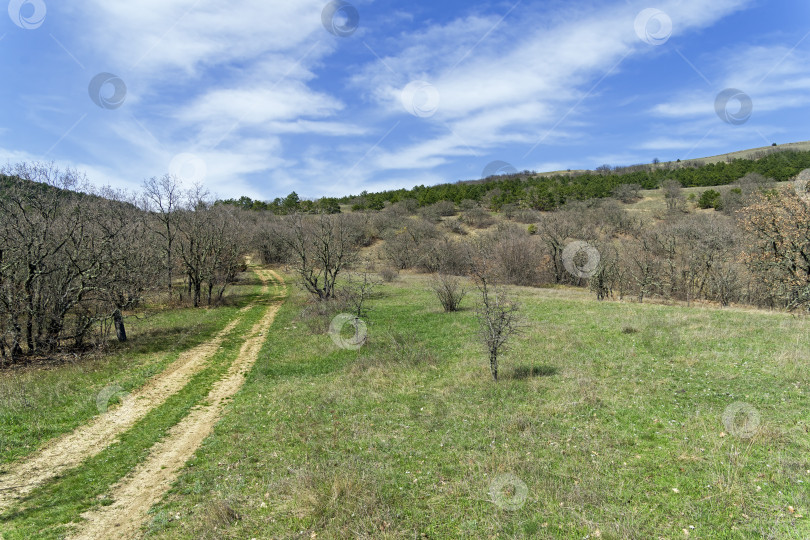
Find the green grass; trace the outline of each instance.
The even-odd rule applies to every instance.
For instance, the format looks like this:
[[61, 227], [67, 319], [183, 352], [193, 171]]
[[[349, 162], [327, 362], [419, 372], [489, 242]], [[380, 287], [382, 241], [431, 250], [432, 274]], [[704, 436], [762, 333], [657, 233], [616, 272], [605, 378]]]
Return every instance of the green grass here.
[[71, 431], [98, 413], [96, 397], [107, 385], [117, 385], [128, 392], [141, 386], [151, 377], [161, 371], [184, 351], [209, 340], [236, 316], [237, 311], [255, 299], [261, 287], [251, 272], [243, 276], [241, 283], [229, 289], [226, 305], [215, 309], [165, 309], [126, 319], [130, 340], [125, 344], [111, 343], [112, 353], [104, 357], [96, 357], [54, 367], [20, 369], [0, 371], [0, 465], [15, 461], [34, 452], [39, 446], [54, 437]]
[[[296, 294], [282, 306], [259, 360], [228, 411], [144, 529], [149, 538], [458, 538], [585, 538], [679, 538], [741, 538], [806, 538], [809, 534], [810, 447], [807, 355], [810, 321], [774, 313], [596, 302], [588, 295], [562, 290], [517, 289], [529, 326], [501, 362], [502, 381], [492, 382], [485, 357], [475, 340], [475, 322], [469, 298], [464, 312], [443, 314], [420, 277], [409, 277], [384, 288], [368, 319], [369, 343], [358, 352], [337, 349], [328, 335], [312, 334], [300, 317], [303, 298]], [[754, 438], [741, 438], [739, 426], [724, 424], [723, 413], [735, 402], [749, 403], [760, 421]]]
[[66, 524], [79, 521], [79, 514], [93, 507], [112, 503], [105, 494], [113, 484], [124, 476], [147, 456], [152, 446], [157, 442], [195, 406], [200, 404], [206, 397], [214, 382], [221, 378], [237, 355], [244, 341], [243, 336], [261, 317], [266, 307], [266, 302], [260, 302], [244, 314], [243, 319], [225, 338], [220, 348], [209, 361], [206, 368], [190, 379], [181, 391], [171, 396], [162, 404], [151, 411], [122, 435], [118, 441], [70, 472], [38, 489], [24, 499], [19, 506], [10, 510], [0, 517], [0, 528], [8, 539], [47, 538], [61, 538], [67, 532]]

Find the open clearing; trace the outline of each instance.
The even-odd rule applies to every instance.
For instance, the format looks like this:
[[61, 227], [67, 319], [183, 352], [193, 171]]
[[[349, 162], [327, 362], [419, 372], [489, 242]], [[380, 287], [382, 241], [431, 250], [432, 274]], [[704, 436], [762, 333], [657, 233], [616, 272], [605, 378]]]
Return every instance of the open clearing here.
[[492, 382], [485, 356], [475, 341], [474, 297], [467, 298], [460, 313], [444, 314], [426, 286], [425, 276], [407, 275], [383, 287], [371, 303], [368, 343], [359, 351], [339, 349], [326, 333], [332, 314], [316, 315], [297, 289], [279, 308], [281, 280], [271, 302], [247, 310], [207, 366], [178, 393], [166, 399], [98, 455], [31, 492], [2, 516], [4, 538], [258, 538], [751, 538], [808, 538], [810, 439], [808, 434], [810, 321], [783, 313], [600, 301], [582, 290], [514, 288], [530, 325], [501, 363], [502, 381]]
[[262, 356], [227, 412], [163, 501], [152, 509], [147, 538], [763, 538], [808, 538], [810, 502], [806, 487], [810, 477], [806, 352], [810, 344], [810, 321], [784, 314], [757, 311], [595, 301], [589, 293], [567, 289], [516, 289], [531, 325], [502, 363], [503, 380], [492, 382], [486, 357], [476, 343], [472, 298], [458, 314], [442, 313], [423, 276], [408, 276], [383, 288], [368, 318], [368, 343], [361, 351], [339, 350], [325, 332], [329, 319], [302, 315], [303, 297], [297, 292], [281, 308]]

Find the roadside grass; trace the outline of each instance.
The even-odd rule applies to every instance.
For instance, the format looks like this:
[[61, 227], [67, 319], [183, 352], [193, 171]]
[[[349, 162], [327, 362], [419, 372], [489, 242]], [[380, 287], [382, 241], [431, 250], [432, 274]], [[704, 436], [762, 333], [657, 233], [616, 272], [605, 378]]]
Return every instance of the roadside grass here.
[[48, 538], [61, 538], [68, 532], [67, 524], [80, 521], [79, 515], [92, 507], [113, 503], [105, 495], [110, 486], [122, 478], [148, 455], [152, 446], [166, 435], [168, 430], [189, 413], [190, 409], [201, 404], [216, 381], [222, 377], [238, 354], [244, 341], [243, 336], [260, 319], [267, 307], [265, 302], [260, 302], [244, 314], [242, 321], [225, 338], [220, 348], [208, 362], [207, 367], [190, 379], [181, 391], [171, 396], [162, 404], [151, 411], [121, 436], [117, 442], [58, 479], [36, 490], [22, 501], [19, 505], [0, 516], [0, 528], [7, 539]]
[[170, 309], [151, 308], [146, 315], [130, 316], [127, 321], [129, 340], [126, 344], [110, 343], [112, 353], [80, 359], [75, 362], [56, 366], [0, 370], [0, 466], [20, 459], [36, 451], [41, 445], [54, 437], [71, 431], [98, 413], [96, 398], [104, 388], [113, 385], [128, 393], [141, 386], [151, 377], [160, 372], [183, 352], [209, 340], [235, 317], [238, 310], [256, 299], [261, 286], [252, 271], [242, 275], [239, 283], [226, 291], [225, 306], [209, 309], [178, 308]]
[[[586, 538], [805, 538], [810, 536], [810, 451], [807, 352], [810, 345], [810, 320], [776, 313], [606, 302], [553, 290], [516, 288], [528, 326], [502, 361], [500, 382], [492, 382], [485, 356], [476, 341], [472, 294], [458, 313], [444, 314], [422, 276], [406, 276], [383, 287], [368, 318], [368, 344], [358, 351], [342, 350], [299, 318], [305, 297], [296, 291], [281, 308], [258, 361], [224, 417], [190, 463], [144, 529], [148, 538]], [[741, 406], [744, 414], [723, 416]]]

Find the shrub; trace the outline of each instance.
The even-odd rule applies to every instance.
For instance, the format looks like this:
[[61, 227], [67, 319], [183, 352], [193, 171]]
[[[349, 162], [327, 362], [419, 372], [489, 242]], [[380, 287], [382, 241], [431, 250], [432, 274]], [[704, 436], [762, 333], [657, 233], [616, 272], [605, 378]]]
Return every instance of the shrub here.
[[384, 236], [385, 242], [382, 248], [383, 255], [396, 269], [403, 269], [415, 267], [420, 263], [425, 253], [430, 241], [441, 235], [435, 225], [423, 219], [408, 219], [404, 227], [398, 230], [390, 231]]
[[459, 204], [459, 209], [463, 212], [467, 211], [480, 206], [478, 202], [470, 199], [463, 199]]
[[399, 275], [399, 271], [395, 268], [389, 266], [384, 268], [380, 272], [380, 276], [384, 281], [389, 283], [394, 281]]
[[423, 219], [432, 223], [438, 223], [441, 219], [441, 215], [435, 205], [430, 205], [424, 207], [419, 210], [419, 216]]
[[436, 210], [440, 216], [447, 217], [456, 215], [456, 207], [454, 203], [450, 201], [440, 201], [432, 205]]
[[423, 271], [433, 273], [439, 272], [457, 275], [466, 275], [469, 270], [469, 258], [468, 251], [464, 243], [452, 240], [446, 237], [442, 237], [425, 241], [421, 257], [417, 266]]
[[639, 194], [641, 186], [637, 184], [620, 184], [613, 189], [612, 194], [614, 197], [624, 203], [630, 203], [638, 200], [640, 196]]
[[703, 192], [698, 200], [698, 206], [703, 209], [713, 208], [717, 210], [722, 209], [722, 200], [720, 192], [712, 189]]
[[531, 224], [535, 223], [539, 221], [542, 214], [539, 211], [530, 209], [520, 209], [515, 212], [512, 219], [517, 222], [524, 224]]
[[466, 294], [466, 290], [462, 285], [459, 277], [441, 273], [435, 275], [431, 282], [431, 288], [436, 295], [445, 312], [454, 312], [459, 310], [461, 302]]
[[491, 215], [487, 211], [480, 207], [476, 207], [464, 212], [460, 218], [463, 223], [471, 227], [479, 229], [484, 229], [490, 227], [495, 222]]
[[462, 223], [459, 220], [453, 219], [444, 221], [443, 226], [450, 232], [455, 234], [464, 235], [468, 234]]
[[502, 214], [505, 218], [510, 220], [514, 218], [518, 209], [517, 205], [510, 203], [501, 206], [500, 210]]
[[538, 238], [530, 235], [522, 227], [512, 224], [500, 226], [485, 237], [487, 248], [493, 259], [497, 278], [500, 282], [517, 285], [537, 285], [540, 280], [540, 270], [543, 254]]

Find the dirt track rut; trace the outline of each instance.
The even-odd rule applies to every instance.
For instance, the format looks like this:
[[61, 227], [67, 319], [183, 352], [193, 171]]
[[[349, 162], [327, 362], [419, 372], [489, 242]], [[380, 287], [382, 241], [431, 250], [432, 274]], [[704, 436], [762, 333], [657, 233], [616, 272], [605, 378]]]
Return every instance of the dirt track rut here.
[[211, 340], [180, 354], [175, 361], [141, 388], [125, 397], [120, 407], [108, 410], [70, 433], [55, 439], [27, 458], [0, 473], [0, 511], [44, 483], [64, 472], [79, 465], [85, 460], [97, 454], [115, 441], [118, 436], [130, 428], [150, 411], [182, 388], [190, 378], [204, 367], [208, 359], [215, 354], [227, 334], [231, 332], [241, 319], [241, 315], [231, 322]]
[[[272, 324], [282, 301], [278, 301], [267, 308], [263, 317], [248, 333], [237, 358], [230, 367], [226, 375], [214, 384], [208, 395], [204, 405], [199, 406], [170, 430], [165, 438], [153, 447], [148, 458], [110, 489], [110, 495], [114, 501], [112, 505], [87, 512], [81, 516], [88, 520], [81, 525], [73, 538], [80, 539], [113, 538], [131, 538], [137, 535], [140, 528], [147, 518], [147, 511], [164, 496], [184, 465], [193, 455], [221, 417], [225, 401], [234, 395], [241, 387], [247, 374], [257, 359], [266, 333]], [[272, 275], [279, 293], [283, 295], [283, 281], [279, 275], [269, 270], [257, 270], [261, 278], [266, 283]]]

